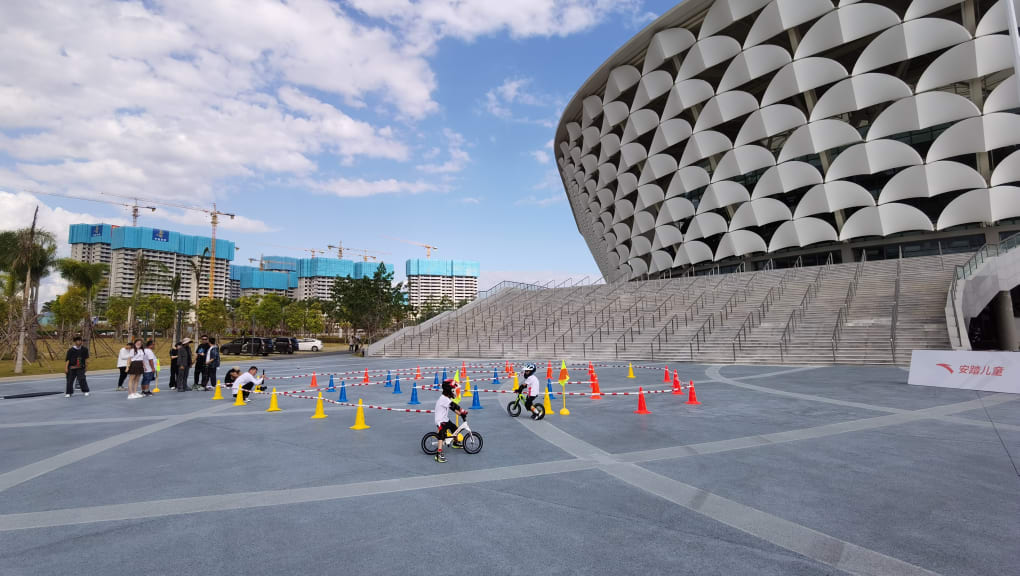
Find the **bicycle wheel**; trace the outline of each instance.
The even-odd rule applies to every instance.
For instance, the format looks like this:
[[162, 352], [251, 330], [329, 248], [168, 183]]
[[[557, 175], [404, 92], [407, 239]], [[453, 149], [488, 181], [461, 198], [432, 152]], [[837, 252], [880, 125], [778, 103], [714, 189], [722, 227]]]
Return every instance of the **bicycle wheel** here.
[[477, 454], [482, 449], [483, 441], [481, 435], [476, 432], [473, 432], [469, 435], [464, 437], [463, 446], [464, 451], [469, 454]]
[[518, 417], [521, 412], [521, 406], [519, 401], [514, 401], [507, 404], [507, 410], [508, 414], [512, 417]]
[[429, 432], [423, 436], [421, 443], [422, 450], [429, 455], [435, 455], [438, 451], [440, 440], [438, 434], [435, 432]]
[[545, 412], [544, 405], [537, 403], [534, 405], [536, 412], [536, 420], [541, 420], [545, 417]]

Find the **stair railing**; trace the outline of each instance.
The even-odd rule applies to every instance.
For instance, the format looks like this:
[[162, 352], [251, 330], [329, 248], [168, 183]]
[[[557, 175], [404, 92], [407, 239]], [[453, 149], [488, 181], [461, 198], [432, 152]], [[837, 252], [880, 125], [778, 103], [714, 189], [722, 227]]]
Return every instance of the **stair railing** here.
[[901, 276], [902, 254], [902, 247], [900, 250], [900, 257], [897, 262], [897, 270], [895, 286], [894, 299], [892, 307], [890, 334], [890, 347], [893, 364], [896, 364], [897, 357], [896, 346], [896, 331], [898, 319], [898, 305], [901, 289]]

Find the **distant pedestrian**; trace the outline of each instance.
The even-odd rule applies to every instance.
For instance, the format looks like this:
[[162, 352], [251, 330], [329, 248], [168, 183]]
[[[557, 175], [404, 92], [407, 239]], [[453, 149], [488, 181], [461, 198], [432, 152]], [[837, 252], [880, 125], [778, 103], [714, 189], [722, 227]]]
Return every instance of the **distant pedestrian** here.
[[76, 381], [79, 385], [86, 398], [89, 396], [89, 389], [86, 378], [87, 361], [89, 357], [89, 352], [88, 348], [82, 345], [82, 338], [79, 336], [74, 336], [72, 347], [67, 351], [65, 359], [65, 370], [66, 380], [65, 397], [71, 397], [74, 392]]
[[145, 365], [146, 355], [142, 339], [136, 339], [133, 343], [128, 368], [128, 389], [129, 393], [126, 399], [133, 399], [142, 398], [143, 396], [139, 391], [139, 383], [145, 372]]
[[195, 351], [194, 360], [194, 382], [193, 387], [196, 391], [201, 388], [205, 374], [206, 357], [209, 346], [209, 338], [203, 334], [200, 338], [200, 342]]
[[155, 381], [158, 375], [156, 369], [157, 358], [153, 349], [153, 340], [148, 340], [145, 344], [143, 365], [144, 371], [141, 383], [141, 394], [144, 396], [150, 396], [152, 393], [149, 388], [150, 384]]
[[206, 351], [205, 371], [204, 371], [202, 383], [205, 390], [211, 390], [212, 386], [216, 384], [217, 374], [217, 370], [220, 365], [220, 353], [214, 337], [208, 337], [208, 347]]
[[168, 388], [172, 390], [176, 388], [178, 366], [177, 362], [178, 358], [178, 350], [180, 346], [180, 342], [176, 342], [171, 346], [170, 353], [170, 375]]
[[118, 356], [117, 365], [119, 372], [118, 382], [116, 390], [121, 391], [125, 390], [123, 385], [127, 377], [127, 370], [131, 355], [132, 344], [129, 340], [118, 352]]
[[177, 388], [178, 392], [189, 391], [192, 389], [187, 386], [188, 382], [188, 375], [193, 361], [193, 357], [190, 345], [192, 341], [190, 338], [186, 338], [181, 341], [181, 345], [178, 350], [178, 365]]

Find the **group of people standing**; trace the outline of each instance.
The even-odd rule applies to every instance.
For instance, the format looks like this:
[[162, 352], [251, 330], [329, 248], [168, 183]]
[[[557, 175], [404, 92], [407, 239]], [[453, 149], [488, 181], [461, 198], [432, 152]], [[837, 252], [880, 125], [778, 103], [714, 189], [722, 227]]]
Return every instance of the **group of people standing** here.
[[[214, 337], [202, 336], [200, 344], [193, 353], [191, 349], [192, 339], [186, 338], [174, 344], [170, 352], [171, 361], [169, 387], [180, 392], [194, 390], [211, 390], [216, 381], [216, 373], [220, 363], [220, 353]], [[117, 389], [123, 392], [125, 379], [128, 384], [128, 399], [140, 398], [152, 394], [148, 386], [155, 380], [158, 370], [158, 360], [154, 351], [152, 339], [143, 343], [143, 339], [136, 339], [123, 347], [119, 352], [117, 365], [120, 372]], [[194, 384], [190, 387], [188, 376], [194, 366]]]

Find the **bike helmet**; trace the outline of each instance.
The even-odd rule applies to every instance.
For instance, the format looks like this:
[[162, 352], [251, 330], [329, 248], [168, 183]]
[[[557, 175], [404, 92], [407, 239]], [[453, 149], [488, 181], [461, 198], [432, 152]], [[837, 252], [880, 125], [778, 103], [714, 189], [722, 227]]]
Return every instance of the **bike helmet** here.
[[454, 395], [454, 389], [455, 391], [454, 382], [452, 379], [447, 379], [442, 382], [442, 393], [445, 395]]
[[524, 377], [527, 378], [536, 372], [537, 369], [535, 364], [531, 363], [526, 363], [523, 369]]

